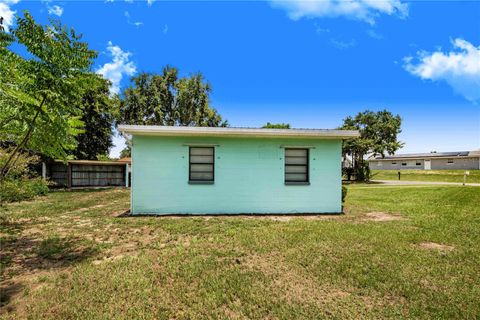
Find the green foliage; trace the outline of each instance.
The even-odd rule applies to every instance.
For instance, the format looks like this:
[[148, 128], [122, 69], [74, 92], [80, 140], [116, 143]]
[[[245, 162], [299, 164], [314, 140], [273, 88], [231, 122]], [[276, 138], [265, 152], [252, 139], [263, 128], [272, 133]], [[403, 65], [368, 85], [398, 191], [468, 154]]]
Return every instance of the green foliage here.
[[344, 203], [348, 192], [348, 188], [346, 186], [342, 186], [342, 203]]
[[121, 150], [120, 154], [120, 158], [131, 157], [131, 148], [127, 143], [127, 146], [123, 149]]
[[362, 181], [366, 182], [370, 181], [371, 177], [371, 173], [368, 161], [358, 161], [356, 166], [354, 168], [354, 175], [358, 181]]
[[[48, 182], [38, 177], [31, 169], [34, 166], [39, 162], [39, 156], [29, 155], [25, 153], [18, 153], [15, 164], [10, 169], [8, 177], [0, 182], [0, 202], [10, 202], [28, 200], [38, 195], [44, 195], [48, 193]], [[7, 160], [9, 155], [8, 151], [4, 149], [0, 149], [0, 166], [3, 166]]]
[[353, 168], [353, 172], [357, 180], [368, 181], [370, 177], [368, 163], [363, 158], [368, 154], [379, 155], [392, 154], [405, 145], [396, 138], [401, 131], [401, 117], [398, 115], [395, 116], [390, 112], [386, 110], [374, 112], [368, 110], [359, 113], [354, 117], [348, 117], [344, 119], [344, 123], [340, 129], [351, 130], [357, 130], [361, 133], [359, 138], [351, 139], [344, 141], [342, 152], [344, 156], [348, 155], [352, 157]]
[[142, 73], [132, 79], [132, 85], [124, 91], [124, 98], [120, 104], [120, 110], [118, 119], [118, 123], [129, 124], [184, 126], [207, 126], [212, 127], [229, 125], [222, 118], [215, 109], [210, 106], [209, 97], [211, 90], [210, 85], [204, 81], [203, 75], [199, 73], [188, 77], [179, 78], [177, 69], [168, 66], [163, 69], [163, 74], [154, 74]]
[[264, 128], [281, 129], [291, 129], [290, 124], [286, 123], [276, 123], [278, 124], [267, 122], [267, 124], [261, 127]]
[[48, 186], [48, 182], [39, 177], [33, 178], [22, 177], [17, 179], [6, 179], [0, 182], [0, 202], [14, 202], [18, 201], [29, 200], [36, 196], [45, 195], [49, 192]]
[[107, 161], [112, 160], [109, 156], [108, 154], [100, 154], [96, 156], [96, 159], [100, 161]]
[[72, 153], [76, 159], [96, 160], [100, 160], [101, 155], [108, 155], [109, 149], [113, 146], [112, 137], [112, 127], [114, 119], [114, 112], [117, 105], [118, 98], [109, 96], [109, 81], [99, 78], [96, 82], [92, 82], [92, 86], [86, 89], [82, 96], [79, 106], [83, 114], [81, 119], [84, 124], [83, 128], [84, 132], [79, 134], [76, 138], [78, 145]]
[[[12, 179], [26, 177], [31, 177], [35, 176], [34, 172], [30, 172], [30, 168], [38, 164], [40, 160], [39, 156], [34, 155], [30, 155], [26, 153], [20, 152], [17, 156], [15, 164], [10, 167], [9, 176]], [[3, 167], [7, 160], [9, 155], [11, 152], [11, 148], [9, 149], [0, 148], [0, 167]]]
[[[90, 71], [93, 60], [97, 55], [94, 51], [88, 49], [87, 43], [80, 41], [81, 37], [75, 33], [73, 29], [69, 29], [54, 20], [47, 26], [38, 25], [26, 10], [23, 17], [17, 17], [16, 25], [10, 36], [0, 32], [0, 106], [0, 141], [8, 141], [16, 145], [2, 169], [0, 179], [5, 177], [18, 152], [23, 149], [28, 149], [56, 158], [66, 158], [68, 150], [76, 146], [75, 136], [80, 133], [83, 124], [81, 120], [82, 112], [76, 105], [83, 93], [98, 76]], [[9, 44], [19, 45], [28, 52], [27, 59], [11, 51]]]

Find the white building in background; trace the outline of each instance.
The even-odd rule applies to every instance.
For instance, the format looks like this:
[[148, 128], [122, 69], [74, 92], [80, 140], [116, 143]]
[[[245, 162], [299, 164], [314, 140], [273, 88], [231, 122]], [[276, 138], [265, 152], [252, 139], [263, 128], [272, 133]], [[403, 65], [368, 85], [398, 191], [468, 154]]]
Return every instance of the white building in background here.
[[480, 150], [474, 151], [446, 152], [439, 152], [408, 154], [400, 154], [382, 157], [381, 156], [369, 158], [369, 165], [371, 170], [403, 170], [401, 169], [416, 170], [476, 170], [480, 169]]

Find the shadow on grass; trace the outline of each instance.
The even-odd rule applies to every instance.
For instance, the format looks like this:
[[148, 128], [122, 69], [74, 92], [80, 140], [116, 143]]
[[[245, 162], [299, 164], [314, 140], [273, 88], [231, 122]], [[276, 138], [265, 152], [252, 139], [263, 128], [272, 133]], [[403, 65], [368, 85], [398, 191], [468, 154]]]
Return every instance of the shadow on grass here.
[[1, 239], [1, 244], [0, 261], [2, 261], [2, 267], [0, 287], [0, 313], [9, 312], [14, 311], [14, 307], [8, 305], [14, 296], [18, 294], [23, 290], [26, 281], [31, 276], [35, 277], [39, 272], [57, 269], [64, 268], [83, 261], [94, 256], [98, 253], [98, 249], [88, 244], [84, 239], [76, 237], [71, 237], [63, 238], [56, 236], [47, 238], [42, 240], [31, 236], [23, 236], [20, 232], [15, 235]]
[[270, 218], [274, 219], [279, 217], [292, 218], [303, 218], [308, 219], [315, 218], [343, 216], [345, 213], [344, 211], [337, 213], [272, 213], [268, 214], [262, 213], [240, 213], [214, 214], [202, 213], [198, 214], [194, 213], [186, 213], [182, 214], [174, 213], [163, 213], [141, 214], [133, 214], [128, 210], [123, 212], [119, 213], [114, 216], [116, 218], [138, 218], [142, 217], [159, 218], [257, 218], [261, 219]]

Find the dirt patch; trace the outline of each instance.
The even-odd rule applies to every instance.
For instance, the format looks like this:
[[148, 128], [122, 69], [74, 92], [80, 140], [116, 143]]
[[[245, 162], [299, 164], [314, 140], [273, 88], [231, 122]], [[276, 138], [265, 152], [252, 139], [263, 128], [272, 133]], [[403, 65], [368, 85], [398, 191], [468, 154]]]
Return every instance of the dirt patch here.
[[331, 214], [333, 215], [297, 215], [281, 216], [283, 215], [277, 216], [261, 216], [260, 219], [264, 219], [283, 222], [288, 222], [296, 219], [301, 220], [325, 220], [338, 219], [342, 217], [342, 215], [335, 215]]
[[104, 204], [101, 204], [97, 205], [81, 208], [74, 210], [66, 212], [64, 213], [66, 214], [77, 213], [81, 213], [86, 212], [93, 209], [101, 208], [107, 206]]
[[120, 254], [109, 257], [104, 257], [103, 259], [97, 260], [92, 261], [92, 264], [97, 265], [110, 262], [117, 260], [119, 260], [125, 258], [132, 258], [137, 256], [137, 254], [135, 253], [131, 253], [129, 254]]
[[364, 220], [377, 222], [396, 221], [401, 220], [405, 220], [405, 218], [399, 215], [395, 215], [383, 212], [371, 212], [366, 214], [366, 218]]
[[433, 242], [422, 242], [418, 244], [419, 247], [425, 249], [443, 251], [451, 251], [455, 249], [455, 247], [450, 245], [441, 244]]

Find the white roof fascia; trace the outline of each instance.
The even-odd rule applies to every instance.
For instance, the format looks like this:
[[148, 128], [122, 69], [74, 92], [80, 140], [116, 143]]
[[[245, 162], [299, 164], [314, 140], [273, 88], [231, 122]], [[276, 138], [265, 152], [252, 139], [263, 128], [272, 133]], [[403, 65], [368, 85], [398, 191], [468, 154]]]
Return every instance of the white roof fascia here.
[[334, 139], [346, 139], [359, 137], [359, 132], [355, 130], [341, 130], [319, 129], [274, 129], [252, 128], [207, 127], [166, 126], [124, 125], [119, 125], [118, 130], [124, 134], [130, 135], [170, 136], [194, 136], [231, 137], [250, 137], [289, 138], [311, 138]]

